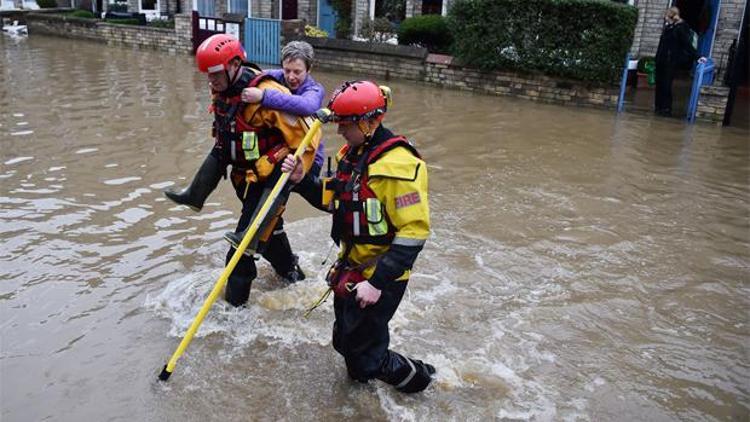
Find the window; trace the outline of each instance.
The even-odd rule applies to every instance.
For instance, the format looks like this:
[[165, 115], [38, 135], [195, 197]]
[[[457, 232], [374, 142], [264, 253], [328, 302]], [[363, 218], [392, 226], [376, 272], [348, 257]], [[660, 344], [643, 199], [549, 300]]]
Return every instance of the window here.
[[240, 14], [244, 16], [248, 16], [248, 0], [229, 0], [229, 12], [235, 14]]
[[433, 14], [442, 14], [443, 0], [422, 0], [422, 15]]

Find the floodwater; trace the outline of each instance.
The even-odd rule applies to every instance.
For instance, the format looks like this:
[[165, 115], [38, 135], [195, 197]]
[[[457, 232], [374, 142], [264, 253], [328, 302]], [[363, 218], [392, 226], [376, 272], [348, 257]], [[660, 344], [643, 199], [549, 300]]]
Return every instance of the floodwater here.
[[[227, 181], [222, 183], [200, 215], [163, 200], [163, 188], [185, 185], [210, 147], [206, 84], [189, 57], [36, 36], [18, 41], [3, 35], [0, 41], [0, 408], [2, 421], [53, 421], [418, 420], [748, 421], [750, 409], [750, 163], [748, 133], [706, 125], [687, 126], [676, 120], [539, 104], [391, 81], [396, 102], [385, 122], [414, 140], [429, 164], [433, 234], [417, 262], [409, 291], [391, 325], [393, 349], [433, 363], [438, 369], [436, 382], [422, 394], [407, 397], [376, 381], [363, 385], [348, 381], [343, 361], [330, 346], [331, 301], [303, 319], [304, 310], [324, 289], [322, 278], [330, 248], [328, 219], [295, 197], [290, 205], [288, 233], [309, 279], [286, 287], [262, 261], [248, 309], [234, 309], [218, 300], [167, 384], [156, 379], [221, 271], [226, 247], [221, 234], [233, 228], [240, 208]], [[355, 75], [315, 73], [328, 89]], [[327, 127], [328, 152], [342, 144], [332, 127]]]

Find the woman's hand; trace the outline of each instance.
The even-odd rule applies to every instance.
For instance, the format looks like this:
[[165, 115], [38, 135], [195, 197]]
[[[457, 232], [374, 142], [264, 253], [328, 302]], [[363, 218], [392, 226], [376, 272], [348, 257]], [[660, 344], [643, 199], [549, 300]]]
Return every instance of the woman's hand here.
[[368, 280], [360, 283], [356, 284], [356, 299], [359, 304], [360, 308], [364, 308], [367, 306], [375, 304], [380, 298], [382, 292], [378, 289], [370, 284]]
[[295, 184], [302, 180], [304, 176], [304, 170], [300, 160], [295, 159], [294, 155], [288, 154], [282, 163], [281, 166], [282, 171], [286, 173], [290, 173], [290, 181]]
[[250, 87], [244, 89], [241, 94], [241, 100], [246, 103], [258, 103], [262, 101], [263, 95], [263, 91], [256, 87]]

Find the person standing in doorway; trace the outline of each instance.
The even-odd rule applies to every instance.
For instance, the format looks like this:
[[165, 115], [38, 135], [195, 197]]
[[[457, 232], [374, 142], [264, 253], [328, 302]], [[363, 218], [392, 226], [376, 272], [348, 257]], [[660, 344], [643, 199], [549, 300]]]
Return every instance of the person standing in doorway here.
[[703, 57], [699, 58], [697, 52], [692, 43], [692, 32], [687, 23], [680, 18], [679, 9], [673, 6], [665, 11], [665, 25], [659, 43], [655, 59], [656, 63], [656, 74], [655, 113], [664, 116], [672, 116], [672, 87], [674, 78], [677, 71], [691, 66], [696, 60], [702, 63], [707, 60]]

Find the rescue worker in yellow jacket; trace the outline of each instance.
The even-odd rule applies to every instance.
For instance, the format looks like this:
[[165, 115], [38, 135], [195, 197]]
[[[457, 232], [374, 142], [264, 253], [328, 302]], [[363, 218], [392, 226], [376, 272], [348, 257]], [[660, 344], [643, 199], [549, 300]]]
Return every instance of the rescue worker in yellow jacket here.
[[[311, 120], [263, 107], [258, 103], [250, 104], [241, 101], [241, 92], [248, 87], [256, 87], [262, 90], [275, 90], [289, 95], [289, 90], [254, 65], [246, 62], [246, 54], [238, 40], [230, 35], [216, 34], [204, 41], [196, 51], [196, 61], [200, 71], [206, 73], [213, 95], [211, 108], [214, 114], [213, 132], [215, 144], [189, 187], [181, 192], [167, 192], [168, 196], [176, 202], [200, 208], [207, 195], [215, 188], [229, 165], [231, 165], [230, 179], [243, 206], [235, 232], [244, 232], [252, 220], [253, 214], [260, 207], [281, 173], [279, 163], [297, 148], [309, 129]], [[255, 251], [262, 254], [283, 279], [292, 282], [305, 278], [292, 251], [285, 233], [281, 216], [288, 194], [288, 190], [283, 194], [275, 213], [261, 227], [261, 239], [251, 244]], [[248, 299], [252, 281], [258, 273], [251, 252], [242, 257], [229, 278], [225, 293], [227, 301], [236, 306], [244, 304]], [[302, 157], [305, 171], [311, 167], [321, 134], [317, 133]], [[232, 246], [226, 256], [227, 263], [236, 250]]]
[[328, 281], [334, 292], [334, 307], [333, 346], [344, 358], [350, 377], [361, 382], [375, 378], [392, 385], [401, 392], [412, 393], [424, 390], [429, 384], [435, 371], [433, 366], [389, 350], [389, 322], [398, 308], [406, 288], [411, 269], [429, 234], [428, 178], [426, 165], [416, 150], [404, 137], [395, 135], [381, 124], [390, 101], [390, 90], [369, 81], [346, 82], [335, 92], [328, 106], [332, 113], [329, 120], [338, 123], [338, 133], [347, 140], [337, 156], [337, 169], [334, 177], [321, 180], [310, 175], [305, 176], [302, 166], [290, 155], [283, 161], [282, 170], [291, 173], [290, 180], [298, 185], [294, 188], [314, 206], [333, 214], [332, 237], [340, 247], [339, 259], [329, 271]]

